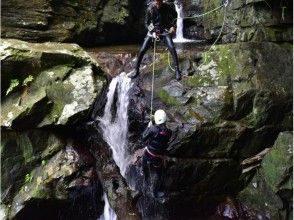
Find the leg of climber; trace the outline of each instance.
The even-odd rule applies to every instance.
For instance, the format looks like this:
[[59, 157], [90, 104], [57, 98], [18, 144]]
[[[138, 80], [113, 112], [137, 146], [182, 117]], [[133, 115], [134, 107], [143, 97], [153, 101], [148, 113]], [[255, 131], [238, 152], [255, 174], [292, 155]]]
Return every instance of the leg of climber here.
[[147, 35], [145, 38], [145, 39], [141, 48], [138, 55], [135, 67], [135, 70], [126, 75], [128, 76], [128, 77], [133, 79], [134, 78], [138, 76], [139, 74], [139, 73], [141, 62], [146, 52], [149, 48], [151, 45], [152, 41], [152, 37]]
[[155, 198], [163, 197], [164, 195], [164, 193], [162, 189], [162, 183], [163, 165], [163, 160], [160, 158], [153, 158], [157, 161], [152, 163], [152, 172], [154, 176], [153, 189], [153, 194]]
[[175, 47], [170, 35], [168, 34], [166, 35], [164, 35], [164, 37], [165, 43], [166, 43], [169, 50], [172, 56], [175, 67], [176, 74], [176, 78], [177, 80], [181, 80], [181, 74], [179, 68], [178, 58], [177, 53], [175, 49]]
[[144, 154], [143, 157], [142, 163], [142, 167], [144, 178], [145, 183], [147, 181], [150, 174], [149, 173], [149, 165], [150, 167], [149, 163], [150, 163], [148, 160], [147, 155]]

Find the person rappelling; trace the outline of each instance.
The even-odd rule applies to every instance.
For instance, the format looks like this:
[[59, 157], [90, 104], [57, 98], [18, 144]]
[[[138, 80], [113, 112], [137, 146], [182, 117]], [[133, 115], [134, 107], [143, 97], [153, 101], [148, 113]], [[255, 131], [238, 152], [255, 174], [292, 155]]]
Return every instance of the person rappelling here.
[[162, 177], [164, 165], [164, 158], [169, 141], [172, 133], [170, 129], [168, 129], [166, 125], [167, 117], [165, 111], [160, 109], [155, 112], [154, 117], [155, 124], [154, 126], [151, 120], [148, 125], [148, 126], [145, 130], [142, 135], [142, 139], [146, 144], [144, 151], [143, 157], [143, 161], [142, 165], [145, 182], [153, 175], [154, 177], [154, 181], [151, 186], [153, 195], [156, 198], [163, 198], [165, 195], [162, 188]]
[[167, 3], [165, 3], [161, 0], [154, 0], [150, 5], [147, 10], [145, 20], [145, 24], [148, 30], [148, 32], [146, 36], [142, 46], [139, 52], [135, 67], [135, 69], [126, 76], [133, 78], [137, 77], [140, 73], [140, 68], [141, 62], [146, 52], [150, 47], [153, 40], [161, 41], [163, 40], [167, 46], [172, 56], [175, 67], [176, 79], [181, 81], [181, 73], [179, 69], [179, 65], [177, 53], [172, 39], [172, 35], [176, 33], [176, 24], [177, 14], [173, 6]]

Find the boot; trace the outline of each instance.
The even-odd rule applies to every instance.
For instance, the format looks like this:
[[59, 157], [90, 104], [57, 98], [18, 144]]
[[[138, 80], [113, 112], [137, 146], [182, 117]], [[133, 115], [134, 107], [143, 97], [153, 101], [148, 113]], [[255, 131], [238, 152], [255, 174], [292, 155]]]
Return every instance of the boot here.
[[139, 74], [139, 70], [135, 70], [131, 71], [131, 72], [127, 74], [127, 78], [128, 77], [132, 79], [136, 78]]
[[176, 80], [180, 81], [182, 77], [181, 73], [179, 69], [176, 69]]

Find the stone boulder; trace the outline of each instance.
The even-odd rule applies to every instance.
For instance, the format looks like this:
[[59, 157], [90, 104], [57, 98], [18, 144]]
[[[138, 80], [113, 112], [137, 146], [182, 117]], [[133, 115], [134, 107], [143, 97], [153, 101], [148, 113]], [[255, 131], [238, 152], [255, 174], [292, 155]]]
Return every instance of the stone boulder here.
[[[103, 72], [95, 61], [77, 45], [73, 44], [47, 43], [37, 44], [16, 40], [1, 40], [2, 85], [1, 92], [2, 97], [1, 132], [1, 206], [0, 215], [5, 219], [55, 219], [60, 218], [69, 219], [78, 218], [97, 219], [103, 211], [102, 188], [96, 172], [96, 160], [91, 153], [83, 135], [77, 132], [77, 128], [81, 123], [89, 118], [89, 113], [98, 96], [102, 93], [107, 81]], [[82, 202], [76, 204], [76, 199]]]
[[[196, 39], [203, 39], [209, 41], [214, 41], [220, 33], [222, 25], [223, 27], [222, 32], [220, 36], [223, 43], [246, 42], [252, 41], [253, 42], [291, 42], [293, 39], [293, 1], [287, 0], [274, 1], [272, 0], [239, 0], [229, 1], [224, 13], [224, 7], [219, 8], [227, 1], [217, 0], [209, 0], [205, 1], [197, 0], [181, 0], [183, 7], [185, 17], [196, 17], [187, 19], [184, 20], [184, 34], [187, 38]], [[198, 16], [204, 14], [204, 16], [197, 17]]]
[[[184, 58], [180, 54], [181, 66], [189, 60], [192, 71], [179, 82], [175, 81], [173, 71], [169, 69], [165, 54], [157, 54], [154, 87], [154, 97], [153, 110], [161, 108], [167, 112], [169, 120], [167, 124], [173, 131], [172, 139], [168, 149], [168, 159], [165, 167], [164, 184], [169, 196], [167, 202], [161, 210], [164, 214], [169, 206], [184, 196], [186, 201], [207, 199], [211, 196], [227, 194], [233, 196], [243, 189], [252, 177], [254, 171], [242, 173], [245, 168], [240, 161], [254, 156], [265, 149], [271, 147], [278, 136], [279, 132], [292, 129], [292, 125], [290, 120], [292, 112], [292, 63], [291, 56], [292, 46], [288, 44], [263, 43], [259, 44], [251, 42], [215, 46], [209, 51], [202, 53], [201, 59], [191, 52], [185, 54]], [[129, 138], [131, 155], [141, 155], [140, 150], [144, 145], [140, 140], [140, 135], [147, 125], [149, 117], [151, 93], [152, 65], [151, 61], [141, 72], [140, 76], [136, 79], [131, 92], [129, 111]], [[159, 203], [148, 194], [148, 186], [144, 186], [144, 179], [140, 176], [141, 170], [140, 156], [137, 156], [127, 174], [127, 179], [131, 179], [136, 189], [144, 193], [138, 201], [139, 211], [144, 214], [143, 208], [139, 205], [143, 201], [149, 201], [147, 206]], [[270, 54], [275, 54], [279, 61], [274, 61]]]
[[293, 147], [293, 136], [292, 132], [281, 132], [271, 150], [265, 156], [262, 161], [258, 171], [248, 186], [238, 196], [242, 202], [253, 209], [258, 215], [272, 219], [292, 219], [293, 208], [292, 207], [293, 178], [292, 174], [293, 164], [292, 145]]
[[106, 82], [102, 72], [92, 58], [78, 46], [73, 44], [58, 44], [54, 43], [34, 44], [16, 40], [3, 40], [1, 45], [2, 49], [1, 59], [2, 65], [2, 107], [1, 126], [8, 128], [14, 128], [21, 129], [37, 127], [42, 127], [48, 125], [59, 125], [72, 124], [77, 121], [77, 118], [81, 119], [82, 115], [86, 116], [88, 111], [94, 102], [97, 95], [101, 93]]

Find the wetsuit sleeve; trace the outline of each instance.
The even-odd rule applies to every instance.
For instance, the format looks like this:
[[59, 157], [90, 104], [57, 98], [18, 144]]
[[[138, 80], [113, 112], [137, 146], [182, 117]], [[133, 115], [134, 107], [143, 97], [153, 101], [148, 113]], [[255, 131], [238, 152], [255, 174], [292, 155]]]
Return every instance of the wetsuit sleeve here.
[[150, 25], [151, 21], [151, 11], [149, 7], [146, 12], [145, 21], [145, 26], [148, 31], [148, 26]]
[[152, 131], [151, 127], [147, 127], [143, 133], [142, 134], [142, 140], [144, 141], [148, 140], [151, 136], [152, 135]]

